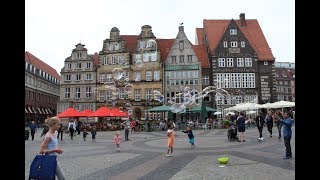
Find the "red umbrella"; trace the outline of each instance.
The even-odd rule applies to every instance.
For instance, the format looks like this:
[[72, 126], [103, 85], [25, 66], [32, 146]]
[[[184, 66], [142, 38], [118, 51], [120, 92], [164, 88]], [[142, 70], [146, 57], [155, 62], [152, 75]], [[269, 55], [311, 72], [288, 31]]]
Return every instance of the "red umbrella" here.
[[100, 108], [96, 110], [96, 111], [91, 114], [91, 116], [98, 117], [108, 117], [112, 116], [111, 110], [108, 108], [104, 106]]
[[115, 117], [116, 116], [121, 117], [128, 116], [128, 114], [122, 111], [117, 108], [113, 108], [111, 111]]
[[56, 116], [60, 118], [69, 117], [78, 117], [79, 115], [79, 111], [75, 110], [77, 109], [71, 108], [69, 108], [59, 114]]
[[95, 112], [89, 109], [86, 109], [84, 110], [80, 112], [79, 111], [79, 116], [82, 117], [93, 117], [93, 113]]

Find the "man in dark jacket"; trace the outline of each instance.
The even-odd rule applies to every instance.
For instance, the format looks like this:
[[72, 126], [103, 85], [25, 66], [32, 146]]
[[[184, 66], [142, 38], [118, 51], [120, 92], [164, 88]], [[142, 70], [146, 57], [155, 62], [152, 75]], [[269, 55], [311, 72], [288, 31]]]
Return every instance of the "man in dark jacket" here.
[[32, 140], [33, 142], [34, 138], [34, 135], [36, 131], [37, 127], [34, 121], [32, 121], [32, 123], [30, 125], [30, 129]]
[[264, 117], [262, 116], [262, 112], [259, 111], [259, 112], [255, 119], [256, 124], [260, 135], [258, 139], [260, 141], [264, 140], [263, 139], [262, 132], [264, 124]]
[[286, 153], [284, 157], [282, 158], [287, 159], [293, 158], [292, 157], [291, 146], [290, 142], [291, 140], [292, 132], [291, 128], [293, 123], [293, 121], [290, 117], [287, 111], [286, 113], [285, 111], [284, 115], [284, 119], [279, 121], [282, 124], [283, 128], [283, 132], [284, 142], [286, 150]]
[[240, 141], [245, 142], [245, 138], [244, 134], [245, 130], [245, 119], [243, 111], [242, 113], [241, 111], [240, 115], [236, 121], [237, 126], [238, 130], [239, 134], [240, 132], [239, 139], [239, 140], [237, 141], [242, 142]]

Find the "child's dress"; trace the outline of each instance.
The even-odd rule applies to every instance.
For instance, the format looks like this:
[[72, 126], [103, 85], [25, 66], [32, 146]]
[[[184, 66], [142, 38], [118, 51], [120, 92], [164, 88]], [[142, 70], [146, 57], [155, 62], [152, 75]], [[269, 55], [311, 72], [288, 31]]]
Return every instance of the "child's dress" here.
[[169, 129], [168, 128], [167, 134], [169, 134], [168, 137], [168, 147], [173, 147], [174, 143], [174, 131]]

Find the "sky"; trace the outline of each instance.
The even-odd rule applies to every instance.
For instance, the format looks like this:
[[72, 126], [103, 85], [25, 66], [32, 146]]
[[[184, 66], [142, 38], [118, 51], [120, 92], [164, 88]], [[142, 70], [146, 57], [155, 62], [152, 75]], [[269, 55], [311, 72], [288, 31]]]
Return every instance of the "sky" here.
[[32, 54], [55, 69], [59, 74], [64, 65], [65, 59], [70, 56], [72, 51], [78, 43], [84, 44], [87, 49], [89, 54], [93, 54], [102, 50], [103, 41], [110, 38], [110, 32], [112, 27], [116, 27], [120, 30], [120, 35], [140, 35], [142, 25], [150, 25], [155, 36], [162, 39], [174, 39], [178, 32], [179, 23], [183, 23], [185, 32], [191, 43], [195, 44], [195, 32], [196, 28], [203, 28], [203, 19], [222, 19], [226, 20], [235, 19], [239, 19], [240, 13], [245, 13], [245, 19], [257, 19], [260, 26], [276, 60], [280, 62], [295, 62], [295, 5], [293, 0], [197, 0], [98, 0], [25, 0], [25, 50]]

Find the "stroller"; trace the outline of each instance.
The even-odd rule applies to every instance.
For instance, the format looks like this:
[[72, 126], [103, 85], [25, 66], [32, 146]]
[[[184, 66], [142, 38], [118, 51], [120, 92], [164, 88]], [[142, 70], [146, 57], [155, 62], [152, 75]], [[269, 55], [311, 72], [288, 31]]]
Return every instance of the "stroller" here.
[[228, 129], [228, 134], [227, 132], [228, 140], [231, 141], [237, 140], [238, 142], [237, 131], [236, 126], [233, 124], [231, 124]]
[[29, 138], [29, 130], [25, 130], [25, 140], [28, 140]]

